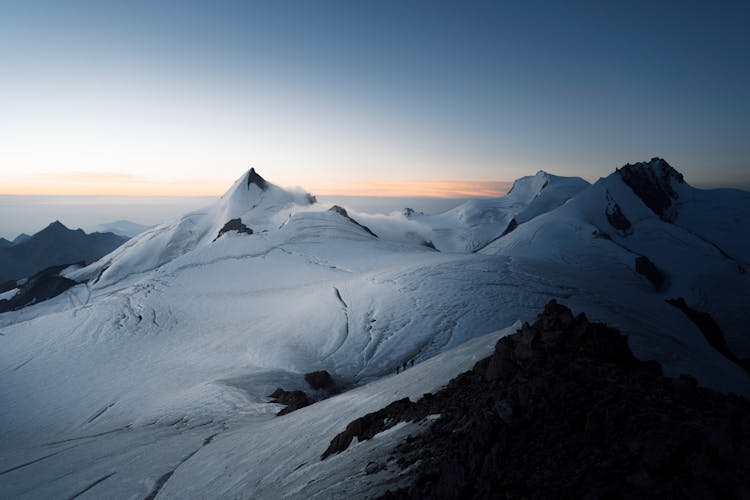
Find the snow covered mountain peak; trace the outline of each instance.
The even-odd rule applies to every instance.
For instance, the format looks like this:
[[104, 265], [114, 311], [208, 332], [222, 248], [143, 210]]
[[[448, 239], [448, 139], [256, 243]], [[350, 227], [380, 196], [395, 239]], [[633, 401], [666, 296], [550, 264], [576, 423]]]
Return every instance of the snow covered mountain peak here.
[[261, 175], [256, 172], [254, 168], [251, 168], [237, 179], [229, 189], [221, 197], [222, 200], [228, 200], [239, 197], [244, 199], [253, 198], [258, 198], [261, 194], [270, 190], [280, 189], [279, 188], [265, 180]]
[[551, 174], [543, 170], [539, 170], [535, 175], [522, 177], [514, 181], [513, 185], [506, 196], [518, 203], [528, 203], [532, 200], [540, 195], [542, 191], [551, 186], [558, 187], [563, 184], [575, 184], [579, 186], [587, 184], [583, 180], [577, 177], [562, 177]]
[[[431, 216], [417, 216], [420, 222], [429, 225], [432, 229], [431, 240], [438, 250], [445, 252], [473, 252], [482, 248], [492, 241], [507, 234], [519, 225], [559, 206], [581, 191], [589, 186], [588, 182], [578, 177], [560, 177], [541, 170], [534, 175], [517, 179], [508, 193], [503, 197], [470, 200], [444, 213]], [[414, 212], [404, 214], [408, 217], [414, 217]]]
[[222, 197], [203, 209], [188, 213], [174, 220], [162, 224], [140, 234], [108, 256], [70, 276], [77, 280], [91, 280], [91, 284], [98, 287], [105, 287], [119, 282], [126, 277], [150, 271], [200, 248], [205, 248], [213, 243], [223, 234], [229, 231], [237, 232], [235, 228], [246, 228], [240, 233], [257, 234], [275, 230], [296, 211], [295, 206], [307, 207], [317, 202], [314, 196], [302, 190], [286, 190], [266, 180], [252, 168], [235, 181]]
[[244, 212], [254, 209], [262, 204], [277, 206], [289, 203], [294, 203], [304, 205], [309, 205], [316, 202], [316, 197], [306, 192], [294, 192], [285, 190], [263, 178], [254, 168], [250, 169], [237, 179], [227, 192], [221, 197], [221, 203], [226, 209], [226, 215], [232, 218], [241, 216]]

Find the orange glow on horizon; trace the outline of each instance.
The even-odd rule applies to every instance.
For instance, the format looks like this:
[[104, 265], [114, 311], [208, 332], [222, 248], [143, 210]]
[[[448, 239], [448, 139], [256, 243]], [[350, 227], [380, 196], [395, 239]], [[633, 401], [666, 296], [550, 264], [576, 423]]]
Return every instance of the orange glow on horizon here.
[[512, 182], [496, 181], [395, 181], [391, 182], [373, 181], [353, 182], [345, 186], [321, 186], [314, 190], [314, 194], [323, 195], [366, 196], [399, 197], [430, 197], [443, 198], [466, 197], [499, 197], [505, 195], [512, 185]]
[[[3, 180], [0, 184], [0, 194], [11, 195], [100, 195], [125, 196], [221, 196], [232, 184], [235, 179], [227, 180], [214, 179], [169, 181], [162, 179], [152, 179], [124, 173], [103, 173], [78, 172], [62, 174], [56, 173], [47, 175], [21, 176]], [[512, 182], [496, 181], [363, 181], [359, 180], [347, 182], [312, 182], [301, 187], [316, 195], [329, 196], [434, 197], [442, 198], [461, 197], [498, 197], [506, 194], [512, 185]], [[283, 186], [283, 182], [275, 184]]]

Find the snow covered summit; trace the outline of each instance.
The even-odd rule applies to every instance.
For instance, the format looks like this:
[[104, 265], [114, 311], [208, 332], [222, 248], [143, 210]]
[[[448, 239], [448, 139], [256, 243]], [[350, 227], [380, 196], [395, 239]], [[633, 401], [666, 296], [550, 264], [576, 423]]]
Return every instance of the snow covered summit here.
[[540, 170], [536, 175], [524, 177], [516, 180], [508, 194], [500, 198], [471, 200], [445, 213], [432, 216], [412, 216], [430, 227], [434, 233], [433, 242], [440, 251], [455, 252], [473, 252], [479, 250], [495, 239], [515, 229], [518, 225], [559, 206], [589, 185], [585, 180], [577, 177], [561, 177]]
[[93, 285], [100, 286], [112, 284], [126, 277], [155, 269], [197, 248], [214, 242], [227, 223], [236, 218], [257, 232], [277, 227], [283, 221], [279, 217], [279, 213], [296, 205], [308, 206], [317, 202], [310, 193], [287, 191], [267, 181], [252, 168], [234, 182], [224, 195], [211, 205], [155, 227], [136, 236], [110, 255], [70, 276], [80, 281], [91, 280]]

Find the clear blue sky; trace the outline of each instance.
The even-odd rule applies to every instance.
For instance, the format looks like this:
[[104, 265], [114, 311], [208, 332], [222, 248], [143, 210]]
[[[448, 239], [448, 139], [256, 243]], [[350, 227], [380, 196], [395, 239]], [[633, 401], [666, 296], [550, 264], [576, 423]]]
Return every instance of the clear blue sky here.
[[371, 2], [191, 2], [22, 1], [2, 3], [0, 14], [0, 192], [93, 192], [117, 185], [127, 194], [206, 194], [220, 191], [252, 164], [274, 182], [326, 192], [348, 192], [369, 182], [401, 181], [411, 187], [436, 181], [508, 181], [543, 168], [559, 175], [579, 175], [593, 181], [621, 164], [663, 156], [697, 185], [750, 186], [750, 35], [750, 3], [746, 2], [440, 2], [375, 1]]

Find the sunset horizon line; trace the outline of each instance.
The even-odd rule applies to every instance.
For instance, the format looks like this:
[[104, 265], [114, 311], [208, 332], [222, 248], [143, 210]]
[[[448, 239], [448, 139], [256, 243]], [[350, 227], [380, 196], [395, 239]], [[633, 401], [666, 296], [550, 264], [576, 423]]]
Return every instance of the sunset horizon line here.
[[[113, 196], [136, 197], [203, 197], [222, 196], [235, 180], [203, 179], [170, 181], [162, 179], [152, 179], [122, 174], [78, 174], [73, 175], [48, 175], [43, 179], [25, 180], [19, 177], [16, 181], [6, 182], [0, 192], [1, 196]], [[407, 179], [393, 181], [371, 180], [349, 180], [341, 182], [317, 182], [310, 183], [270, 182], [285, 189], [296, 190], [302, 189], [318, 196], [392, 197], [461, 198], [487, 198], [504, 196], [513, 185], [513, 181], [465, 180], [431, 180]]]

